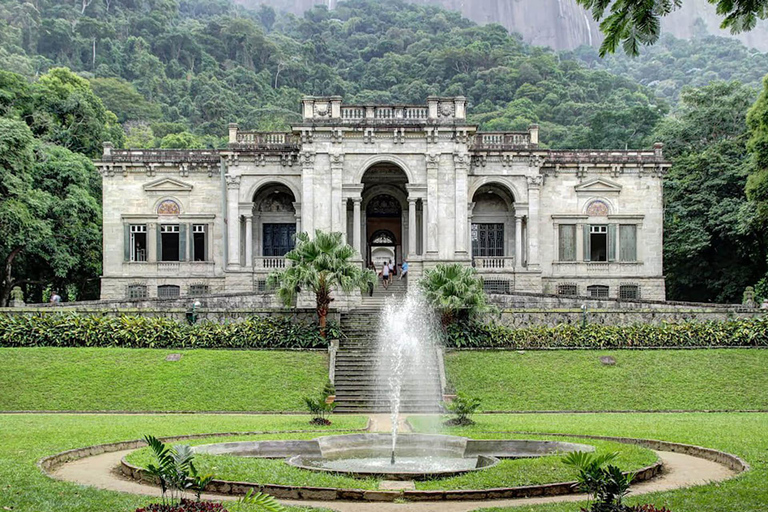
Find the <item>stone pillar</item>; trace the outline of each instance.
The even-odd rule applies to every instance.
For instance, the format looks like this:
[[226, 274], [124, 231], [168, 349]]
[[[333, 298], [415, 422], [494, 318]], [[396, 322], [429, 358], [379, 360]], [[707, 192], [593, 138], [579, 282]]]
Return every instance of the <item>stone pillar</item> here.
[[410, 257], [416, 254], [417, 243], [416, 240], [417, 231], [416, 218], [416, 205], [417, 199], [409, 197], [408, 200], [408, 256]]
[[148, 224], [147, 229], [147, 262], [156, 262], [158, 253], [157, 242], [158, 237], [157, 232], [159, 228], [159, 223], [153, 222]]
[[300, 154], [302, 166], [302, 199], [303, 203], [302, 214], [302, 224], [303, 230], [307, 232], [312, 238], [314, 235], [314, 217], [315, 213], [314, 202], [314, 164], [315, 156], [313, 152], [305, 151]]
[[455, 175], [455, 255], [456, 259], [465, 259], [468, 257], [467, 236], [467, 224], [466, 220], [468, 215], [467, 208], [468, 195], [467, 186], [467, 179], [470, 155], [464, 152], [464, 154], [454, 155]]
[[473, 211], [476, 204], [477, 203], [471, 202], [467, 204], [467, 234], [466, 241], [468, 250], [470, 258], [474, 256], [472, 252], [472, 227]]
[[522, 223], [523, 219], [522, 215], [515, 215], [515, 270], [521, 270], [523, 265], [522, 246]]
[[427, 211], [427, 225], [426, 253], [436, 257], [438, 252], [439, 245], [438, 240], [439, 231], [438, 220], [438, 208], [439, 204], [438, 187], [438, 170], [440, 154], [428, 154], [426, 163], [427, 169], [427, 200], [425, 204]]
[[297, 234], [302, 232], [301, 213], [301, 203], [299, 202], [292, 202], [295, 212], [295, 216], [296, 232]]
[[422, 255], [425, 255], [427, 251], [428, 231], [428, 201], [426, 198], [422, 198]]
[[342, 225], [346, 222], [344, 216], [346, 209], [342, 207], [346, 204], [342, 200], [342, 182], [344, 154], [330, 154], [331, 178], [331, 193], [330, 197], [331, 213], [331, 231], [338, 232], [344, 232], [346, 228]]
[[528, 178], [529, 212], [527, 230], [528, 228], [528, 268], [531, 270], [538, 270], [540, 257], [539, 252], [540, 190], [543, 180], [543, 176], [533, 176]]
[[358, 254], [362, 256], [361, 243], [361, 233], [362, 229], [361, 222], [361, 204], [362, 200], [359, 196], [352, 199], [353, 203], [353, 246], [358, 253]]
[[228, 127], [229, 131], [228, 135], [228, 143], [231, 144], [236, 144], [237, 142], [238, 124], [236, 123], [229, 123]]
[[240, 267], [240, 229], [239, 206], [238, 201], [240, 181], [240, 176], [236, 176], [226, 175], [227, 187], [227, 225], [228, 255], [229, 259], [227, 267], [236, 269]]
[[245, 259], [245, 268], [253, 268], [253, 222], [252, 224], [253, 217], [253, 213], [245, 214], [245, 221], [246, 237], [245, 244], [246, 242]]

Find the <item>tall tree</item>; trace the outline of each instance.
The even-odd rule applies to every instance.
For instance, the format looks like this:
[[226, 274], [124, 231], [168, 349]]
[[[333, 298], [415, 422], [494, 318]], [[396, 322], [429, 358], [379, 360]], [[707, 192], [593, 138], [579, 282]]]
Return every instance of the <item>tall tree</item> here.
[[[765, 233], [768, 226], [768, 74], [764, 80], [764, 87], [753, 107], [749, 111], [747, 118], [750, 136], [748, 145], [752, 158], [752, 173], [747, 181], [746, 192], [748, 197], [752, 202], [756, 210], [755, 221], [755, 228]], [[768, 274], [762, 277], [757, 285], [758, 295], [762, 298], [768, 298]], [[768, 255], [764, 253], [763, 262]]]
[[674, 163], [665, 181], [665, 237], [664, 253], [667, 294], [670, 299], [697, 301], [740, 302], [745, 287], [753, 284], [765, 271], [765, 238], [752, 224], [753, 211], [743, 190], [751, 167], [746, 142], [746, 114], [754, 96], [753, 90], [736, 82], [718, 82], [698, 89], [685, 89], [682, 94], [682, 105], [679, 111], [662, 123], [654, 136], [666, 143], [666, 155]]

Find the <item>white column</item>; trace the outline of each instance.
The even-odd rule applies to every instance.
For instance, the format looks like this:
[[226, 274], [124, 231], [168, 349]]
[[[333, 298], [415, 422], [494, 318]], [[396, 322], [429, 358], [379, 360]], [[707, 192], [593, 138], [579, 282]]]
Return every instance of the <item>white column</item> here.
[[360, 197], [352, 198], [353, 204], [353, 246], [358, 253], [362, 256], [361, 241], [361, 233], [362, 229], [361, 222], [361, 203], [362, 199]]
[[439, 154], [428, 154], [427, 159], [427, 201], [424, 203], [427, 210], [427, 227], [426, 250], [427, 254], [431, 254], [437, 256], [439, 244], [438, 207], [439, 207], [438, 184], [438, 171], [440, 156]]
[[426, 198], [422, 198], [422, 255], [425, 255], [427, 251], [429, 234], [428, 213], [428, 202]]
[[147, 262], [157, 262], [157, 232], [160, 228], [158, 223], [148, 223], [147, 230], [147, 245], [146, 243], [147, 251]]
[[523, 218], [522, 215], [515, 215], [515, 270], [521, 270], [523, 262], [522, 249], [522, 222]]
[[345, 244], [347, 241], [347, 232], [348, 226], [347, 217], [347, 198], [340, 199], [340, 209], [341, 215], [339, 221], [339, 230], [342, 234], [342, 240]]
[[528, 177], [529, 212], [528, 221], [528, 268], [531, 270], [538, 270], [540, 257], [539, 252], [539, 230], [540, 188], [543, 180], [543, 176]]
[[233, 268], [239, 268], [240, 264], [240, 223], [238, 198], [239, 194], [240, 176], [234, 176], [226, 175], [227, 185], [227, 222], [228, 252], [228, 267]]
[[302, 166], [302, 200], [303, 204], [302, 211], [302, 226], [304, 231], [308, 232], [309, 236], [314, 238], [314, 217], [315, 213], [314, 188], [314, 168], [315, 156], [314, 152], [306, 151], [300, 154]]
[[253, 214], [245, 214], [245, 219], [246, 239], [245, 241], [246, 245], [245, 256], [245, 268], [252, 268], [253, 264]]
[[331, 210], [331, 220], [330, 218], [331, 231], [344, 233], [346, 229], [345, 225], [346, 223], [345, 217], [346, 213], [346, 203], [342, 198], [342, 182], [344, 154], [330, 154], [331, 180], [331, 194], [330, 198]]
[[472, 233], [472, 229], [473, 211], [476, 203], [470, 201], [467, 205], [467, 228], [466, 237], [467, 249], [469, 257], [471, 258], [473, 257], [472, 250], [472, 239], [471, 241]]
[[468, 214], [467, 209], [467, 179], [470, 154], [462, 154], [460, 155], [454, 155], [455, 175], [455, 256], [458, 258], [465, 258], [468, 256], [467, 235], [467, 218]]
[[417, 228], [416, 221], [416, 203], [417, 199], [409, 197], [408, 200], [408, 257], [416, 255], [416, 249], [417, 245], [416, 240], [416, 232]]
[[299, 202], [294, 202], [293, 205], [295, 213], [296, 234], [297, 233], [298, 234], [302, 232], [301, 213], [301, 203]]

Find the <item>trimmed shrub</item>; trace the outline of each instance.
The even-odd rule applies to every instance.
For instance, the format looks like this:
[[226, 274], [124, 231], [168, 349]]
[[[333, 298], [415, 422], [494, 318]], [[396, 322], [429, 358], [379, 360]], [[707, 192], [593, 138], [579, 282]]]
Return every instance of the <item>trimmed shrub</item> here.
[[515, 329], [496, 324], [464, 323], [449, 326], [446, 337], [446, 346], [458, 348], [499, 348], [522, 349], [553, 348], [582, 348], [599, 349], [622, 348], [673, 348], [723, 346], [734, 347], [768, 347], [768, 318], [754, 318], [754, 319], [702, 322], [665, 323], [660, 325], [638, 324], [626, 326], [587, 325], [583, 327], [572, 325], [562, 325], [555, 327], [530, 327]]
[[[133, 316], [121, 316], [117, 317], [68, 314], [50, 314], [41, 316], [23, 315], [0, 315], [0, 347], [111, 347], [134, 348], [233, 348], [241, 349], [254, 348], [284, 349], [293, 348], [322, 348], [328, 346], [327, 339], [321, 336], [319, 328], [314, 324], [297, 322], [285, 317], [253, 317], [241, 322], [220, 324], [211, 322], [202, 322], [191, 326], [168, 318]], [[337, 326], [328, 326], [328, 336], [339, 336]]]

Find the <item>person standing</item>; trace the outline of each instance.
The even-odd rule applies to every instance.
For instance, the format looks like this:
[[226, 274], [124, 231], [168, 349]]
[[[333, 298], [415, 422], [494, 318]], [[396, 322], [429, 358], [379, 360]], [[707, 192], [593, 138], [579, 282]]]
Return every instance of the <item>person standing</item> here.
[[390, 266], [386, 261], [383, 263], [382, 274], [382, 283], [385, 290], [388, 289], [390, 273]]
[[[369, 264], [368, 269], [373, 271], [375, 276], [377, 274], [375, 264], [371, 261]], [[374, 289], [374, 285], [371, 281], [368, 286], [369, 296], [372, 297]]]
[[61, 300], [61, 296], [58, 293], [58, 291], [54, 290], [50, 298], [50, 303], [56, 305], [60, 304], [62, 299]]
[[400, 272], [399, 280], [401, 280], [405, 277], [407, 277], [408, 269], [408, 263], [406, 259], [404, 259], [402, 264], [401, 267], [401, 274]]

